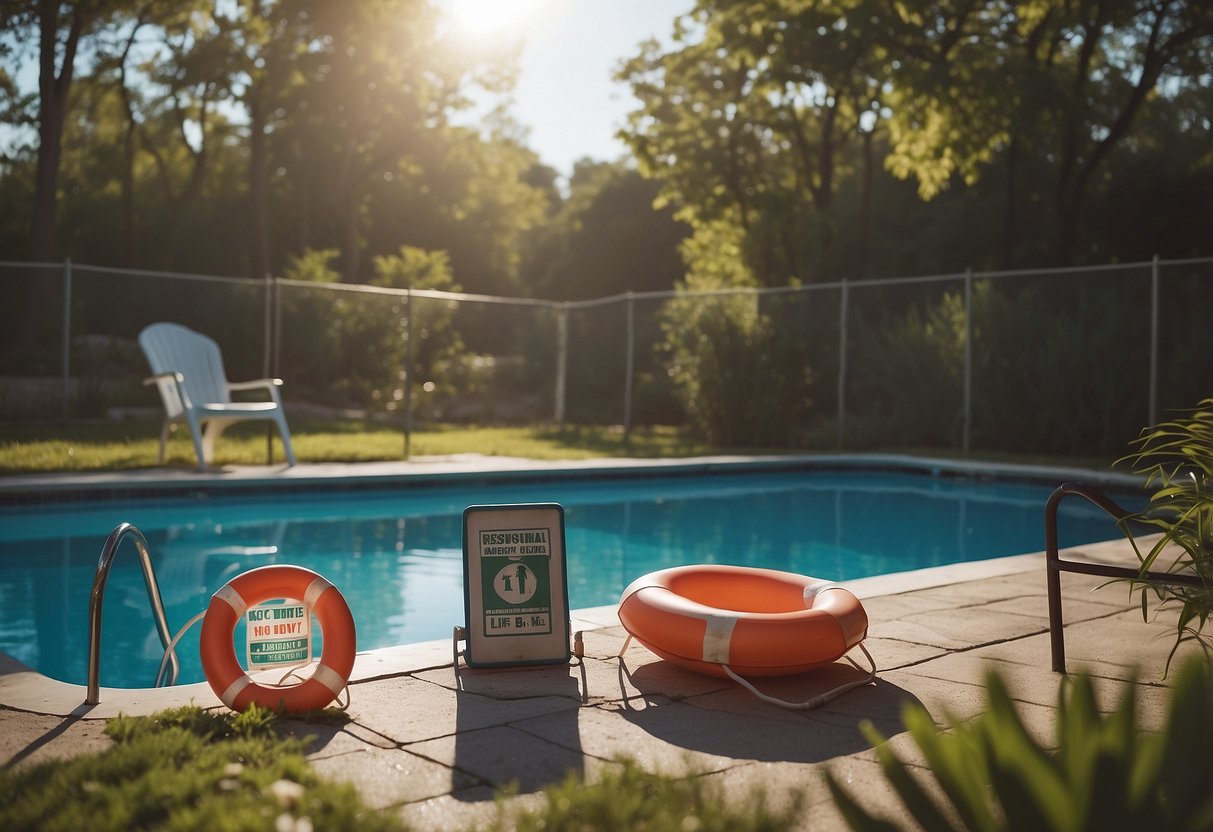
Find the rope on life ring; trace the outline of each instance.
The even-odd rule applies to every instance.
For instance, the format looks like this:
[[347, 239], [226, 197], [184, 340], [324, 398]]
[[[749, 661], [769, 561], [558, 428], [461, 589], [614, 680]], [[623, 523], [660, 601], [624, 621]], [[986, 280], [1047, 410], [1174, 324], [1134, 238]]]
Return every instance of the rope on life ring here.
[[[200, 647], [202, 666], [210, 687], [225, 705], [235, 711], [243, 711], [252, 703], [285, 713], [294, 714], [323, 708], [336, 699], [347, 684], [352, 671], [356, 650], [356, 638], [354, 620], [347, 603], [337, 588], [317, 573], [299, 566], [273, 565], [250, 570], [232, 579], [213, 595], [203, 620]], [[254, 682], [241, 666], [235, 652], [233, 640], [236, 623], [250, 607], [269, 599], [286, 598], [302, 601], [316, 616], [324, 636], [320, 662], [311, 676], [300, 684], [282, 687]]]

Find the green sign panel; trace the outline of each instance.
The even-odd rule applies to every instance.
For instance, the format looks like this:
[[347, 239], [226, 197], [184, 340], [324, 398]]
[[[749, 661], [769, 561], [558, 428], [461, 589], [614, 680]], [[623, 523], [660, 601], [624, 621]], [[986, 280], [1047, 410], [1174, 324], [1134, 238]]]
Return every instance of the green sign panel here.
[[484, 628], [486, 637], [518, 635], [549, 634], [552, 630], [551, 609], [551, 530], [544, 528], [531, 529], [495, 529], [480, 532], [482, 596], [484, 600]]
[[564, 540], [563, 509], [556, 503], [471, 506], [464, 512], [465, 611], [467, 615], [468, 663], [472, 667], [564, 662], [569, 659], [569, 629]]
[[310, 661], [312, 653], [310, 619], [310, 609], [302, 603], [289, 602], [278, 604], [263, 604], [249, 609], [246, 614], [247, 632], [247, 667], [250, 672], [277, 667], [302, 664]]

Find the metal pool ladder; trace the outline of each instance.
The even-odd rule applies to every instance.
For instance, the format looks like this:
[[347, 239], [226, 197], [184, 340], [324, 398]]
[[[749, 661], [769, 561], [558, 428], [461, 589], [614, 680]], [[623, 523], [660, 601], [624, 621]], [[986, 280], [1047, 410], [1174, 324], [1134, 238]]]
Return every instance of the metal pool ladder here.
[[[105, 543], [100, 556], [90, 598], [89, 613], [89, 643], [87, 692], [85, 704], [94, 705], [99, 703], [100, 681], [100, 651], [102, 608], [104, 592], [113, 559], [120, 545], [128, 535], [132, 538], [140, 560], [152, 612], [162, 645], [168, 650], [171, 640], [161, 595], [152, 564], [146, 539], [141, 531], [132, 524], [123, 522], [112, 531]], [[179, 673], [179, 663], [175, 652], [169, 652], [169, 661], [167, 671], [167, 685], [175, 684]], [[158, 673], [153, 686], [160, 686], [161, 679], [164, 674]]]

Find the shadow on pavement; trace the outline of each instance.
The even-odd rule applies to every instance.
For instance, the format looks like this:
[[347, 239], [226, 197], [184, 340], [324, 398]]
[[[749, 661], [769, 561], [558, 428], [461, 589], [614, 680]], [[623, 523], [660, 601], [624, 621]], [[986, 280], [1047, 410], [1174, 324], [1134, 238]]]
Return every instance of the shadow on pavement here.
[[[919, 701], [910, 692], [878, 678], [874, 684], [862, 686], [815, 710], [789, 710], [762, 702], [738, 684], [706, 694], [675, 699], [665, 694], [661, 680], [668, 677], [662, 662], [648, 663], [632, 672], [620, 661], [620, 684], [626, 693], [625, 677], [638, 692], [622, 699], [620, 713], [625, 719], [662, 741], [692, 751], [736, 759], [769, 762], [815, 763], [864, 751], [872, 747], [858, 727], [866, 719], [886, 738], [904, 732], [901, 715], [904, 704]], [[839, 663], [797, 676], [751, 680], [764, 693], [789, 701], [804, 701], [867, 675], [848, 665]]]
[[[537, 791], [548, 785], [561, 782], [570, 772], [581, 778], [585, 773], [578, 724], [578, 714], [585, 697], [584, 673], [577, 666], [563, 666], [496, 671], [463, 669], [459, 671], [454, 759], [454, 768], [473, 776], [496, 788], [510, 786], [523, 794]], [[511, 726], [510, 722], [539, 718], [545, 723], [544, 739]]]

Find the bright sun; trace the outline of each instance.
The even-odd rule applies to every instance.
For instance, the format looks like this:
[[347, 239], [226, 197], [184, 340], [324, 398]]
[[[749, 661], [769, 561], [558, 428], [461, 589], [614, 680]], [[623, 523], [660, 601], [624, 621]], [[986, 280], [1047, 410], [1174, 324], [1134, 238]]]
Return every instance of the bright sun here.
[[543, 0], [448, 0], [444, 5], [451, 20], [457, 30], [470, 37], [480, 38], [499, 34], [522, 35], [530, 18], [534, 16]]

